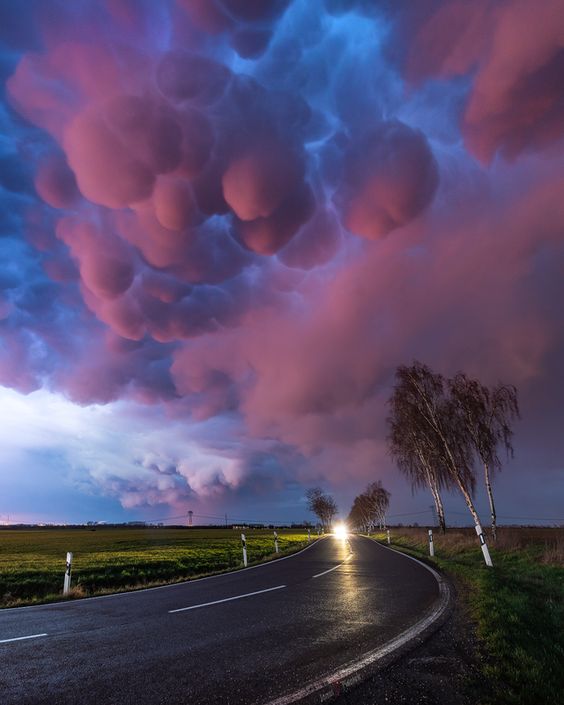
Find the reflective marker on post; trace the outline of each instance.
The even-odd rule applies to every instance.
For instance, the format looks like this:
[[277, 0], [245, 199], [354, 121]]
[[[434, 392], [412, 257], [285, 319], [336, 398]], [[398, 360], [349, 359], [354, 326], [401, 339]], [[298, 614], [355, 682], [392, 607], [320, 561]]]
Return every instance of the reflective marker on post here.
[[488, 549], [481, 525], [479, 523], [475, 525], [475, 529], [479, 539], [483, 554], [485, 562], [488, 567], [493, 567], [493, 563]]
[[432, 529], [428, 529], [429, 539], [429, 546], [430, 556], [434, 556], [434, 552], [433, 535]]
[[64, 580], [64, 587], [63, 594], [68, 595], [70, 591], [71, 581], [71, 575], [73, 552], [67, 552], [66, 563], [65, 575]]
[[243, 561], [245, 568], [248, 564], [247, 559], [247, 554], [246, 541], [245, 534], [242, 533], [241, 536], [242, 543], [243, 557]]
[[278, 543], [278, 536], [276, 531], [274, 531], [274, 539], [275, 549], [275, 553], [277, 553], [279, 552]]
[[387, 533], [387, 541], [388, 545], [391, 543], [390, 538], [390, 531], [388, 528]]

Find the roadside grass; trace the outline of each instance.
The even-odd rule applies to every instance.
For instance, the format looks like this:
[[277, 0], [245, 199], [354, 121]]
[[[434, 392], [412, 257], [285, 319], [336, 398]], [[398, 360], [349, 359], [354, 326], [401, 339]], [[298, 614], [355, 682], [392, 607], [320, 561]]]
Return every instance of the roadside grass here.
[[[73, 551], [71, 599], [81, 597], [166, 584], [224, 572], [242, 567], [241, 530], [155, 527], [82, 527], [48, 528], [0, 529], [0, 607], [10, 607], [62, 599], [62, 589], [67, 551]], [[249, 564], [255, 564], [275, 558], [272, 529], [245, 529]], [[277, 530], [280, 554], [289, 554], [307, 545], [307, 534], [298, 530]]]
[[[424, 558], [455, 578], [475, 620], [480, 646], [483, 678], [467, 685], [481, 705], [553, 705], [562, 701], [564, 690], [564, 564], [563, 559], [564, 529], [501, 527], [498, 531], [498, 541], [489, 543], [494, 569], [485, 567], [474, 529], [448, 529], [446, 536], [434, 531], [435, 558], [429, 558], [427, 529], [418, 528], [391, 528], [392, 546], [416, 556]], [[374, 537], [385, 544], [385, 533], [377, 533]]]

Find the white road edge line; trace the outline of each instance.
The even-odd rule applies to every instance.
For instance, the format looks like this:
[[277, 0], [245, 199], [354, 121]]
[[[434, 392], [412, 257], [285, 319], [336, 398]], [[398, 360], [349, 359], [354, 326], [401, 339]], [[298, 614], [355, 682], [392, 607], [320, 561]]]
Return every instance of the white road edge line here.
[[318, 679], [287, 695], [279, 697], [264, 704], [265, 705], [290, 705], [316, 693], [320, 693], [320, 701], [324, 701], [320, 692], [329, 688], [333, 694], [335, 684], [346, 688], [361, 682], [363, 678], [361, 671], [371, 665], [400, 648], [423, 632], [444, 614], [448, 606], [450, 598], [450, 592], [447, 581], [435, 570], [421, 561], [414, 557], [386, 546], [368, 537], [362, 537], [374, 541], [384, 549], [391, 550], [418, 563], [431, 572], [437, 581], [439, 590], [439, 597], [436, 603], [427, 615], [422, 618], [395, 638], [378, 648], [366, 653], [359, 659]]
[[286, 585], [281, 585], [269, 588], [244, 594], [231, 597], [209, 602], [199, 604], [187, 607], [169, 610], [169, 613], [174, 613], [186, 611], [208, 606], [245, 598], [260, 594], [282, 589], [286, 587]]
[[0, 640], [0, 644], [13, 642], [31, 639], [43, 637], [47, 637], [47, 633], [40, 633], [42, 634], [37, 634], [7, 639]]
[[353, 554], [351, 552], [343, 562], [327, 570], [312, 576], [313, 578], [317, 578], [327, 574], [335, 570], [340, 567], [351, 558]]

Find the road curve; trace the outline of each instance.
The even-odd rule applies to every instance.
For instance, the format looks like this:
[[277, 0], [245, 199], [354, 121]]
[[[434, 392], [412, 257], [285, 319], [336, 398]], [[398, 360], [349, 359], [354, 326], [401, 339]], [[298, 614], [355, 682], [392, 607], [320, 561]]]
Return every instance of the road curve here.
[[329, 536], [293, 557], [235, 573], [167, 587], [79, 601], [0, 611], [0, 702], [4, 705], [129, 704], [256, 705], [275, 700], [360, 658], [368, 651], [385, 645], [433, 610], [439, 599], [439, 586], [433, 574], [420, 564], [363, 537], [351, 537], [350, 544]]

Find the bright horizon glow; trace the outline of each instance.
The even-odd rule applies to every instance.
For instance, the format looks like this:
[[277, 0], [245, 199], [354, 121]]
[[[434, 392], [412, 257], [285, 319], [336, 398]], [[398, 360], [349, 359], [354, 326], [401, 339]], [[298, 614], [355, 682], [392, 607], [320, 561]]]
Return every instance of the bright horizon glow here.
[[[65, 498], [74, 493], [83, 493], [90, 499], [100, 498], [100, 507], [106, 501], [117, 522], [127, 517], [117, 507], [131, 511], [134, 519], [151, 519], [151, 514], [164, 517], [184, 513], [187, 504], [195, 506], [197, 493], [200, 510], [205, 513], [206, 501], [213, 502], [218, 490], [236, 489], [243, 480], [243, 472], [238, 461], [212, 442], [208, 445], [185, 430], [178, 432], [182, 422], [162, 416], [156, 407], [135, 412], [133, 405], [123, 401], [102, 405], [79, 406], [61, 395], [45, 390], [37, 390], [27, 395], [0, 385], [0, 400], [4, 421], [0, 428], [0, 481], [7, 483], [14, 467], [20, 468], [25, 477], [34, 478], [14, 489], [9, 501], [4, 494], [0, 509], [0, 523], [5, 523], [9, 515], [12, 520], [39, 523], [86, 521], [92, 518], [112, 521], [113, 517], [89, 506], [85, 500], [81, 503], [83, 515], [74, 519], [64, 511], [51, 512], [51, 507], [43, 508], [43, 500], [30, 501], [36, 487], [63, 487], [55, 505], [66, 507]], [[226, 438], [230, 428], [225, 424], [222, 429]], [[213, 420], [207, 423], [213, 434]]]

